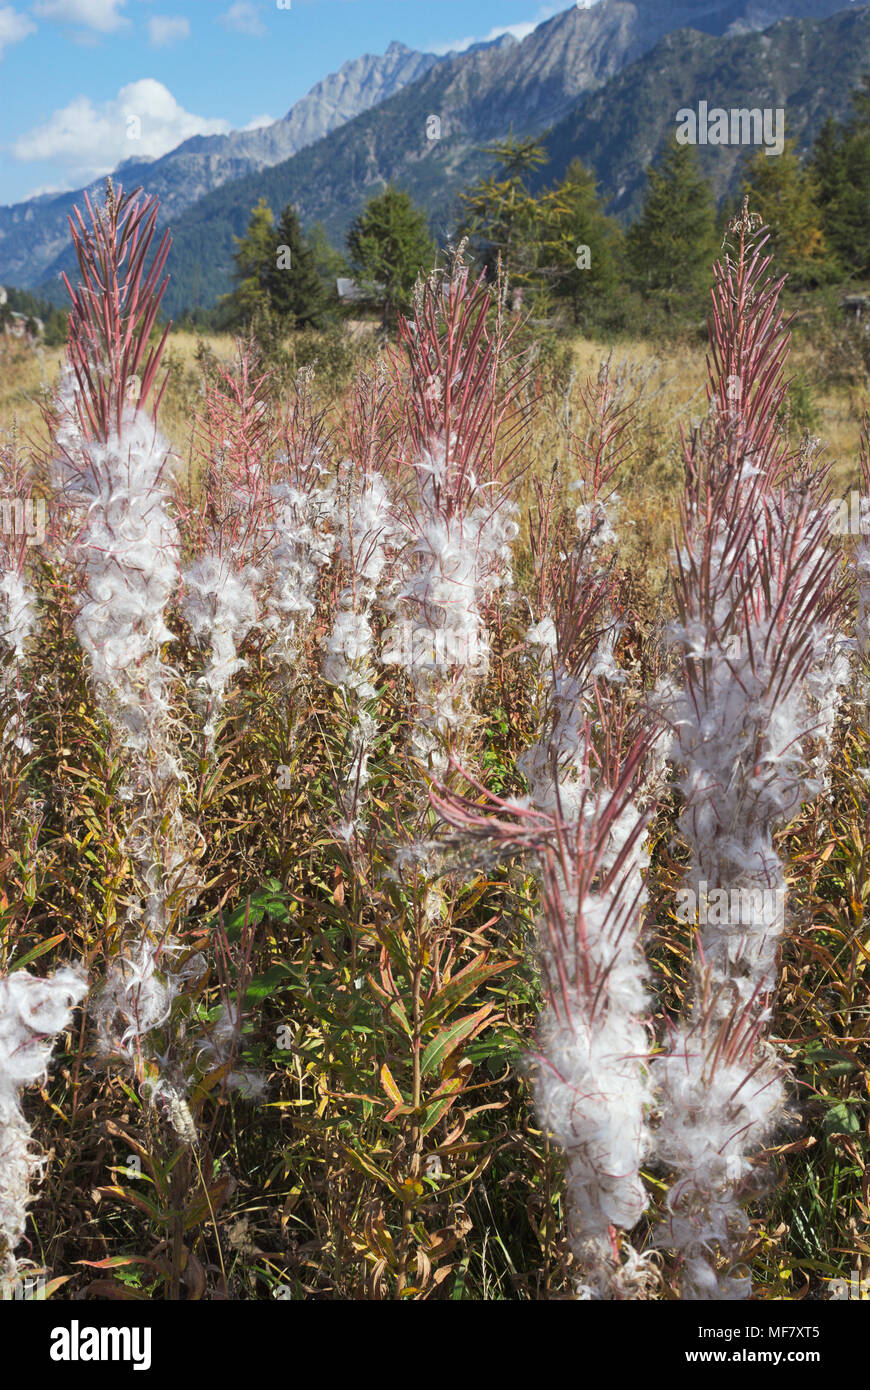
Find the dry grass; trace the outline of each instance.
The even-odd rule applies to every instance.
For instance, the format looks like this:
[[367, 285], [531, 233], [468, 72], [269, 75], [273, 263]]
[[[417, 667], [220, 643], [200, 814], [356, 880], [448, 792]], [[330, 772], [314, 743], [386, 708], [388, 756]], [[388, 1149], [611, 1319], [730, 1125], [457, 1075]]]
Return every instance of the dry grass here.
[[[92, 1066], [84, 1031], [59, 1049], [46, 1104], [34, 1105], [39, 1141], [53, 1153], [31, 1226], [34, 1258], [70, 1280], [62, 1295], [157, 1297], [389, 1297], [391, 1243], [402, 1228], [402, 1131], [387, 1118], [380, 1069], [386, 1062], [405, 1089], [401, 1049], [375, 991], [360, 987], [393, 951], [401, 975], [400, 905], [387, 888], [363, 884], [323, 830], [334, 810], [333, 771], [346, 733], [338, 701], [317, 682], [320, 624], [299, 671], [307, 707], [283, 709], [256, 656], [230, 701], [219, 774], [203, 776], [193, 808], [209, 847], [209, 886], [190, 940], [201, 945], [222, 911], [234, 942], [247, 930], [246, 893], [255, 894], [253, 975], [260, 1008], [247, 1048], [269, 1078], [269, 1105], [255, 1113], [214, 1086], [197, 1093], [205, 1179], [120, 1075], [108, 1078]], [[824, 1280], [849, 1273], [870, 1255], [866, 1164], [869, 941], [864, 916], [870, 885], [862, 768], [868, 761], [866, 737], [855, 723], [843, 733], [826, 814], [810, 811], [786, 836], [802, 926], [786, 949], [776, 1030], [794, 1066], [802, 1119], [774, 1153], [775, 1190], [754, 1211], [753, 1271], [758, 1299], [824, 1297]], [[559, 1162], [535, 1124], [520, 1055], [530, 1047], [540, 998], [527, 961], [532, 888], [513, 872], [480, 879], [450, 906], [464, 964], [484, 944], [498, 973], [472, 1000], [497, 1005], [497, 1023], [460, 1062], [470, 1094], [435, 1131], [445, 1177], [429, 1178], [414, 1199], [424, 1260], [408, 1296], [461, 1299], [560, 1296], [570, 1287]], [[10, 869], [6, 945], [20, 956], [59, 931], [65, 940], [36, 966], [49, 968], [73, 946], [100, 971], [102, 952], [135, 885], [118, 841], [105, 732], [72, 631], [71, 594], [47, 624], [35, 670], [43, 681], [31, 711], [42, 749], [36, 791], [43, 800], [45, 854]], [[668, 609], [668, 555], [682, 483], [679, 429], [704, 413], [704, 345], [664, 346], [622, 342], [613, 354], [636, 412], [633, 459], [618, 484], [624, 503], [620, 558], [639, 651], [660, 606]], [[488, 712], [480, 758], [493, 787], [514, 789], [516, 753], [530, 740], [528, 679], [519, 660], [499, 655], [480, 707]], [[662, 982], [662, 1012], [679, 1005], [690, 954], [673, 915], [673, 891], [681, 879], [673, 806], [665, 805], [655, 826], [656, 922], [652, 951]], [[571, 430], [582, 428], [576, 386], [597, 371], [608, 344], [580, 339], [573, 346], [574, 387], [544, 391], [525, 460], [543, 478], [559, 465], [566, 492], [571, 473]], [[162, 426], [180, 457], [188, 456], [193, 412], [199, 404], [203, 345], [225, 362], [235, 355], [232, 338], [173, 333]], [[0, 342], [0, 427], [38, 432], [42, 391], [54, 381], [63, 353]], [[830, 437], [839, 487], [856, 483], [861, 393], [817, 389], [818, 433]], [[385, 744], [372, 780], [372, 798], [389, 818], [414, 809], [401, 747]], [[384, 727], [398, 726], [404, 716], [402, 692], [391, 683], [384, 696]], [[184, 1215], [183, 1268], [164, 1272], [180, 1213]], [[97, 1278], [78, 1263], [120, 1256], [132, 1262]], [[117, 1173], [136, 1152], [146, 1153], [145, 1176], [138, 1184]], [[665, 1264], [662, 1297], [677, 1297], [679, 1272]], [[134, 1201], [158, 1188], [162, 1198], [149, 1217]], [[293, 791], [276, 787], [275, 766], [292, 766]], [[801, 343], [795, 364], [812, 371], [812, 348]], [[215, 1007], [213, 979], [195, 1008]], [[654, 1219], [663, 1187], [650, 1173]]]

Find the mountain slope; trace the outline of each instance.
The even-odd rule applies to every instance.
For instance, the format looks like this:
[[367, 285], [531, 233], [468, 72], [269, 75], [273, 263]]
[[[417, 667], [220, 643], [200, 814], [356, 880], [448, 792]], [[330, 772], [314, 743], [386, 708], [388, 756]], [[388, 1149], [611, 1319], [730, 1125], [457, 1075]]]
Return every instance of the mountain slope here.
[[[416, 166], [420, 196], [433, 206], [483, 165], [478, 145], [511, 129], [541, 131], [570, 111], [581, 94], [595, 88], [641, 49], [645, 40], [637, 39], [638, 6], [621, 0], [604, 0], [591, 11], [570, 10], [541, 26], [521, 43], [503, 40], [444, 58], [399, 92], [289, 160], [237, 178], [200, 198], [184, 212], [168, 218], [184, 245], [173, 256], [173, 281], [166, 300], [170, 313], [189, 303], [210, 303], [228, 287], [232, 238], [244, 231], [252, 205], [264, 194], [276, 210], [290, 200], [297, 203], [306, 222], [322, 216], [333, 235], [340, 236], [372, 188], [409, 166]], [[47, 239], [39, 241], [44, 214], [32, 203], [0, 211], [0, 279], [56, 294], [58, 272], [72, 265], [59, 217], [53, 230], [55, 258], [46, 255]], [[140, 180], [149, 191], [161, 192], [155, 165], [123, 170], [127, 186]], [[426, 138], [427, 117], [437, 113], [442, 121], [442, 141], [430, 142]], [[11, 213], [19, 218], [14, 259], [6, 224]], [[57, 200], [65, 213], [73, 197]]]
[[[610, 210], [627, 220], [635, 217], [642, 203], [646, 169], [676, 131], [676, 111], [687, 106], [697, 109], [698, 99], [708, 100], [709, 107], [785, 109], [786, 136], [795, 138], [800, 150], [809, 148], [828, 115], [841, 119], [849, 114], [851, 94], [870, 67], [870, 7], [843, 11], [821, 22], [802, 20], [782, 21], [763, 33], [742, 33], [717, 39], [686, 29], [667, 36], [642, 61], [629, 66], [553, 128], [545, 141], [550, 161], [537, 180], [538, 187], [562, 176], [571, 158], [578, 157], [596, 172], [603, 189], [613, 196]], [[736, 146], [698, 146], [700, 163], [718, 198], [737, 189], [747, 150]]]
[[[644, 168], [674, 125], [675, 111], [697, 96], [742, 95], [741, 104], [786, 105], [796, 133], [810, 137], [818, 126], [814, 114], [846, 114], [850, 91], [867, 61], [867, 10], [848, 10], [824, 20], [785, 20], [767, 34], [733, 32], [736, 13], [745, 21], [751, 6], [716, 6], [712, 19], [732, 36], [717, 37], [684, 30], [668, 36], [650, 53], [612, 75], [618, 45], [630, 52], [642, 14], [639, 6], [604, 0], [594, 11], [569, 11], [544, 25], [510, 51], [463, 55], [436, 67], [406, 89], [281, 165], [228, 185], [193, 205], [173, 226], [172, 281], [167, 301], [171, 313], [193, 302], [209, 304], [229, 287], [233, 236], [243, 233], [252, 205], [263, 195], [275, 211], [292, 201], [305, 223], [320, 219], [337, 240], [369, 195], [389, 179], [395, 181], [428, 209], [436, 236], [443, 241], [455, 224], [458, 192], [492, 164], [479, 147], [513, 129], [518, 134], [539, 133], [555, 120], [552, 164], [543, 172], [547, 181], [560, 174], [574, 152], [593, 164], [606, 191], [621, 191], [624, 210], [640, 186]], [[738, 152], [719, 150], [726, 177], [716, 180], [723, 192], [737, 167]], [[442, 117], [442, 139], [427, 141], [426, 120], [431, 113]], [[758, 81], [768, 62], [773, 64], [775, 82]], [[591, 15], [599, 18], [595, 27], [582, 22]]]
[[[457, 192], [490, 165], [479, 147], [510, 132], [540, 135], [552, 127], [561, 132], [547, 177], [551, 178], [568, 148], [592, 160], [604, 184], [622, 190], [621, 197], [631, 200], [643, 170], [675, 111], [695, 95], [704, 95], [722, 43], [729, 46], [724, 64], [739, 62], [740, 45], [758, 40], [757, 28], [789, 14], [808, 15], [811, 26], [844, 9], [841, 0], [627, 0], [602, 0], [590, 10], [570, 9], [543, 23], [520, 43], [507, 39], [435, 61], [399, 90], [288, 159], [225, 181], [180, 212], [170, 200], [169, 219], [175, 240], [170, 263], [172, 280], [165, 305], [172, 314], [189, 305], [210, 304], [229, 287], [233, 238], [245, 230], [252, 206], [264, 195], [276, 213], [288, 202], [295, 204], [305, 224], [320, 219], [338, 240], [369, 195], [392, 179], [429, 209], [436, 235], [443, 240], [455, 222]], [[38, 246], [41, 226], [35, 204], [0, 212], [0, 279], [56, 292], [58, 271], [71, 265], [64, 238], [55, 237], [56, 259], [22, 249], [27, 235]], [[829, 80], [839, 67], [828, 43], [814, 69], [835, 115], [846, 109], [848, 84], [838, 93]], [[20, 214], [18, 272], [10, 275], [4, 251], [4, 212]], [[631, 159], [621, 158], [618, 140], [607, 141], [607, 108], [614, 100], [621, 129], [631, 136]], [[789, 100], [804, 102], [798, 71], [778, 82]], [[632, 124], [630, 104], [633, 82], [641, 83], [645, 108]], [[137, 175], [149, 190], [159, 192], [157, 161]], [[427, 139], [427, 121], [434, 114], [441, 120], [441, 139]], [[671, 32], [686, 22], [694, 25], [694, 37], [678, 39]], [[760, 104], [758, 73], [749, 86], [750, 105]], [[596, 111], [598, 124], [586, 133], [584, 110]], [[663, 62], [667, 76], [659, 91], [656, 72]], [[755, 48], [750, 62], [762, 63], [764, 49]], [[694, 76], [677, 70], [684, 56]], [[634, 75], [619, 85], [627, 67]]]
[[[193, 136], [162, 157], [151, 160], [126, 159], [117, 171], [121, 183], [129, 188], [141, 184], [161, 199], [161, 223], [178, 216], [196, 200], [227, 182], [282, 162], [355, 116], [395, 94], [441, 60], [433, 54], [418, 53], [394, 41], [383, 56], [365, 55], [347, 63], [314, 87], [280, 120], [257, 130], [233, 132], [224, 136]], [[67, 216], [75, 203], [83, 207], [83, 189], [59, 195], [45, 195], [11, 207], [0, 207], [0, 283], [31, 285], [44, 277], [55, 258], [66, 249], [69, 238]], [[101, 178], [87, 187], [90, 196], [99, 195], [105, 182]]]
[[847, 7], [842, 0], [636, 0], [641, 21], [657, 27], [657, 37], [680, 28], [693, 28], [715, 36], [761, 31], [786, 18], [823, 19]]

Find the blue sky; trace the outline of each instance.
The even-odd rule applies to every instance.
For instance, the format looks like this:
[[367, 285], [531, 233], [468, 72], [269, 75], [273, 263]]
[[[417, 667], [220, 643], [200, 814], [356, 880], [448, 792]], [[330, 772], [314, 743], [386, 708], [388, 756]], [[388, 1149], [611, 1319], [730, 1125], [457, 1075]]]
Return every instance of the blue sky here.
[[[442, 52], [509, 31], [522, 38], [543, 20], [568, 7], [568, 0], [291, 0], [287, 9], [281, 0], [13, 0], [0, 0], [0, 204], [11, 204], [40, 192], [79, 187], [133, 154], [159, 155], [196, 133], [218, 133], [278, 119], [321, 78], [362, 53], [382, 53], [393, 38], [417, 49]], [[135, 143], [128, 138], [130, 115], [139, 113], [143, 131]]]

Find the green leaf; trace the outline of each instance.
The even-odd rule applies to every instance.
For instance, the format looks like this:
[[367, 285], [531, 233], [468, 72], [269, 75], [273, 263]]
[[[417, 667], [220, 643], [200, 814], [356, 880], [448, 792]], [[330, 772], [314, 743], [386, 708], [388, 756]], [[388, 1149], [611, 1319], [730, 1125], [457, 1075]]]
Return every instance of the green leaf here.
[[40, 943], [22, 957], [12, 963], [10, 967], [10, 973], [25, 967], [34, 960], [41, 956], [66, 939], [66, 934], [62, 932]]
[[494, 1010], [494, 1005], [490, 1003], [485, 1005], [473, 1014], [469, 1015], [439, 1032], [429, 1043], [425, 1049], [421, 1063], [421, 1070], [424, 1075], [435, 1068], [441, 1066], [445, 1058], [458, 1047], [461, 1042], [477, 1030]]
[[851, 1134], [859, 1132], [861, 1128], [860, 1117], [855, 1113], [855, 1108], [850, 1106], [848, 1102], [841, 1102], [828, 1108], [824, 1118], [824, 1127], [826, 1134], [841, 1133]]
[[425, 1107], [421, 1124], [421, 1137], [425, 1137], [449, 1109], [455, 1099], [462, 1089], [462, 1080], [457, 1079], [455, 1085], [451, 1085], [449, 1093], [440, 1096]]
[[489, 964], [478, 964], [484, 957], [478, 957], [443, 986], [431, 1001], [424, 1020], [424, 1024], [455, 1007], [476, 990], [482, 982], [518, 963], [518, 958]]
[[265, 916], [279, 922], [286, 922], [290, 916], [290, 907], [287, 896], [278, 880], [268, 879], [262, 887], [257, 889], [240, 902], [224, 919], [224, 927], [230, 940], [236, 939], [244, 928], [246, 919], [249, 925], [259, 925]]
[[287, 965], [279, 962], [274, 965], [264, 972], [252, 978], [246, 992], [246, 1001], [249, 1003], [263, 1000], [273, 993], [290, 977], [292, 977], [292, 972]]

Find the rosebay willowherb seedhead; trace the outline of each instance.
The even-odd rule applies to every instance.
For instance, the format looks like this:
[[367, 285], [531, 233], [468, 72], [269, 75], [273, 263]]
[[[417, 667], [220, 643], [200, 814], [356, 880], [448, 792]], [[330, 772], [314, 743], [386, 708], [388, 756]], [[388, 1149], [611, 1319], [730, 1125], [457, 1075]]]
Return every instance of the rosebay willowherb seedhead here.
[[684, 1298], [746, 1298], [752, 1289], [747, 1277], [717, 1268], [716, 1251], [738, 1260], [746, 1225], [741, 1203], [751, 1185], [754, 1154], [783, 1116], [783, 1070], [762, 1031], [770, 1018], [784, 916], [763, 911], [764, 895], [772, 890], [784, 901], [785, 871], [774, 836], [820, 788], [813, 776], [813, 745], [820, 732], [820, 710], [834, 702], [845, 671], [835, 659], [844, 600], [836, 551], [827, 544], [825, 469], [809, 469], [801, 477], [777, 419], [784, 400], [788, 336], [778, 304], [783, 281], [772, 280], [763, 231], [756, 230], [745, 206], [729, 231], [736, 243], [718, 267], [713, 300], [708, 421], [685, 445], [687, 484], [676, 563], [677, 620], [670, 633], [680, 660], [682, 684], [667, 682], [656, 695], [656, 706], [673, 730], [671, 751], [683, 799], [680, 826], [691, 852], [690, 891], [740, 890], [761, 908], [748, 922], [729, 915], [700, 926], [688, 1018], [652, 1066], [662, 1097], [659, 1155], [677, 1173], [668, 1200], [671, 1216], [659, 1238], [685, 1255]]
[[[418, 280], [393, 346], [381, 340], [341, 386], [310, 357], [335, 345], [298, 328], [280, 349], [265, 331], [198, 351], [205, 377], [197, 396], [173, 347], [164, 391], [158, 316], [169, 242], [157, 241], [155, 200], [111, 186], [71, 222], [80, 271], [46, 458], [31, 460], [15, 432], [0, 447], [0, 483], [25, 501], [46, 493], [46, 537], [0, 533], [0, 1255], [11, 1275], [36, 1249], [21, 1240], [40, 1162], [29, 1135], [54, 1154], [32, 1223], [42, 1259], [79, 1293], [198, 1299], [564, 1297], [585, 1301], [736, 1300], [781, 1289], [786, 1244], [767, 1154], [807, 1093], [819, 1111], [828, 1031], [846, 1035], [845, 994], [861, 990], [865, 735], [852, 716], [853, 648], [866, 657], [867, 559], [860, 541], [846, 566], [831, 528], [828, 472], [812, 439], [796, 443], [788, 425], [788, 333], [765, 233], [744, 207], [714, 274], [705, 415], [681, 441], [676, 550], [657, 570], [649, 538], [667, 512], [644, 471], [656, 452], [647, 369], [571, 365], [568, 386], [520, 345], [538, 330], [516, 311], [504, 278], [470, 269], [464, 246]], [[87, 1019], [51, 1078], [51, 1107], [23, 1096], [86, 995], [83, 970], [50, 960], [57, 946], [88, 965]], [[822, 1120], [829, 1152], [858, 1153], [857, 1100], [841, 1079], [842, 1103]], [[521, 140], [507, 153], [535, 167], [540, 155]], [[851, 1052], [835, 1077], [864, 1078]], [[267, 241], [273, 215], [261, 205], [254, 224]], [[858, 610], [857, 641], [848, 627], [849, 584]], [[781, 1149], [808, 1155], [816, 1135]]]
[[578, 715], [584, 774], [572, 785], [582, 787], [563, 810], [557, 781], [554, 810], [539, 810], [488, 795], [482, 804], [451, 793], [431, 793], [436, 810], [464, 836], [483, 840], [505, 851], [522, 850], [534, 860], [540, 880], [541, 914], [536, 945], [544, 983], [544, 1007], [539, 1020], [534, 1086], [540, 1122], [565, 1152], [569, 1237], [576, 1261], [576, 1294], [581, 1299], [640, 1297], [656, 1286], [655, 1257], [638, 1255], [627, 1239], [649, 1203], [640, 1170], [653, 1144], [647, 1118], [652, 1104], [646, 1019], [650, 1006], [640, 928], [648, 853], [643, 839], [649, 815], [643, 811], [646, 762], [654, 737], [638, 735], [623, 748], [621, 730], [603, 748], [590, 721]]
[[[591, 677], [607, 615], [606, 584], [582, 544], [550, 590], [556, 602], [529, 633], [538, 664], [552, 670], [552, 691], [540, 710], [545, 736], [520, 759], [534, 806], [548, 812], [560, 851], [561, 881], [546, 854], [539, 869], [542, 913], [538, 950], [549, 1000], [539, 1026], [538, 1106], [542, 1122], [564, 1148], [581, 1297], [641, 1296], [653, 1273], [631, 1253], [621, 1263], [612, 1230], [634, 1228], [646, 1206], [639, 1170], [644, 1158], [671, 1172], [666, 1218], [654, 1240], [678, 1255], [684, 1299], [743, 1298], [752, 1288], [739, 1262], [748, 1227], [744, 1206], [758, 1184], [757, 1152], [785, 1116], [785, 1068], [764, 1033], [770, 1019], [785, 912], [765, 912], [765, 893], [785, 901], [785, 871], [774, 837], [821, 788], [840, 689], [848, 676], [840, 556], [829, 543], [827, 474], [806, 450], [794, 456], [780, 425], [788, 341], [763, 239], [745, 207], [730, 229], [737, 246], [719, 265], [713, 299], [708, 420], [685, 444], [686, 490], [674, 576], [679, 619], [669, 629], [680, 672], [662, 683], [647, 706], [671, 728], [670, 753], [682, 799], [680, 828], [690, 851], [689, 894], [737, 891], [750, 914], [704, 915], [683, 1019], [664, 1034], [658, 1055], [648, 1049], [641, 926], [648, 860], [642, 852], [642, 807], [655, 793], [639, 766], [654, 768], [652, 741], [627, 756], [634, 775], [622, 779], [605, 756], [617, 746], [619, 678], [605, 704]], [[468, 800], [440, 791], [433, 804], [457, 828], [514, 849], [535, 844], [531, 809], [522, 831]], [[598, 516], [599, 481], [593, 477], [592, 499], [577, 520], [602, 535], [607, 515]], [[542, 577], [551, 529], [549, 511], [540, 504], [536, 532]], [[614, 859], [621, 869], [615, 882], [607, 873]]]
[[489, 667], [490, 641], [484, 610], [491, 597], [511, 583], [511, 546], [518, 533], [512, 494], [517, 475], [517, 431], [522, 419], [515, 402], [520, 378], [510, 349], [511, 329], [504, 326], [500, 305], [481, 281], [473, 283], [459, 250], [448, 277], [437, 271], [418, 287], [414, 315], [400, 326], [400, 344], [405, 351], [407, 380], [401, 382], [404, 410], [397, 516], [408, 561], [407, 575], [396, 596], [396, 623], [387, 637], [386, 661], [404, 664], [414, 692], [417, 712], [411, 746], [412, 755], [432, 772], [445, 771], [447, 746], [472, 726], [471, 692]]
[[87, 991], [86, 975], [77, 967], [64, 967], [46, 979], [39, 979], [22, 970], [0, 978], [0, 1254], [4, 1267], [4, 1278], [13, 1277], [17, 1268], [15, 1252], [24, 1235], [27, 1203], [31, 1200], [31, 1182], [42, 1172], [43, 1160], [34, 1153], [30, 1127], [20, 1106], [20, 1090], [45, 1076], [57, 1035], [69, 1026], [75, 1006], [83, 999]]

